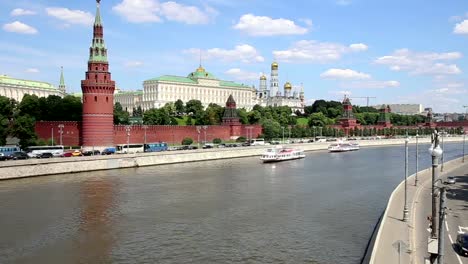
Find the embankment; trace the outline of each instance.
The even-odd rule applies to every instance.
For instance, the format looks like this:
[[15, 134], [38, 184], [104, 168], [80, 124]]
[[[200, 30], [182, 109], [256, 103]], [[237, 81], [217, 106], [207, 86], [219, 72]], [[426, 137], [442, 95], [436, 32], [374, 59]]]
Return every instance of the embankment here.
[[[60, 158], [49, 159], [45, 160], [33, 159], [17, 161], [6, 161], [0, 163], [0, 180], [12, 179], [56, 174], [71, 173], [91, 171], [159, 165], [178, 163], [237, 158], [261, 155], [265, 150], [266, 146], [256, 146], [258, 147], [226, 148], [186, 151], [176, 151], [153, 153], [146, 153], [100, 156]], [[364, 140], [359, 142], [362, 147], [394, 145], [399, 145], [404, 144], [404, 139], [391, 139], [387, 140]], [[327, 150], [329, 143], [315, 143], [289, 144], [290, 147], [297, 147], [309, 151]], [[420, 138], [419, 143], [430, 143], [430, 138]], [[463, 140], [461, 138], [447, 138], [446, 142]], [[410, 143], [414, 143], [415, 139], [411, 139]]]

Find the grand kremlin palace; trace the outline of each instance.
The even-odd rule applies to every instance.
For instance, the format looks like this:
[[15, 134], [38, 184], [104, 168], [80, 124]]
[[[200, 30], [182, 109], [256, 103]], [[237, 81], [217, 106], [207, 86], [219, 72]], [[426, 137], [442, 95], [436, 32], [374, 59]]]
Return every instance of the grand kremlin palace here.
[[257, 104], [263, 106], [288, 106], [292, 108], [293, 112], [299, 111], [303, 113], [304, 109], [304, 94], [302, 86], [300, 92], [296, 91], [292, 92], [292, 85], [287, 81], [284, 86], [284, 94], [279, 90], [278, 71], [278, 64], [274, 61], [272, 68], [270, 90], [267, 87], [265, 74], [260, 77], [260, 81], [259, 90], [249, 86], [231, 81], [220, 80], [200, 66], [186, 77], [169, 75], [165, 75], [144, 81], [143, 86], [143, 91], [120, 91], [116, 90], [115, 101], [120, 103], [124, 109], [130, 113], [139, 106], [144, 110], [163, 107], [166, 103], [174, 102], [180, 99], [185, 103], [192, 99], [199, 100], [206, 108], [211, 102], [222, 106], [231, 94], [236, 101], [238, 108], [244, 108], [249, 111]]
[[18, 102], [20, 102], [25, 94], [35, 95], [39, 97], [47, 97], [50, 95], [54, 95], [62, 97], [65, 95], [65, 85], [63, 79], [63, 71], [62, 71], [59, 88], [57, 88], [51, 84], [46, 82], [19, 79], [13, 78], [6, 75], [0, 75], [0, 95], [16, 100]]

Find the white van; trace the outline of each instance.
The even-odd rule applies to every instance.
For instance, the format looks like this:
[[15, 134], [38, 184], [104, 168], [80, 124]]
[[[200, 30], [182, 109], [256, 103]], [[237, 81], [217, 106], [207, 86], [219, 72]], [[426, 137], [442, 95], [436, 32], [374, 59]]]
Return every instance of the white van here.
[[256, 139], [251, 139], [250, 141], [250, 145], [252, 146], [261, 145], [265, 145], [265, 140], [262, 138], [258, 138]]

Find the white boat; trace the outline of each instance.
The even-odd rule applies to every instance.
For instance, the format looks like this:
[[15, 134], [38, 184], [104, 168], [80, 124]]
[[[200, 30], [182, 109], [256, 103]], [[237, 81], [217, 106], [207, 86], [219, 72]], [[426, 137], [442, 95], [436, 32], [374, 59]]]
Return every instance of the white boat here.
[[340, 152], [355, 151], [360, 149], [360, 147], [358, 143], [356, 142], [337, 142], [339, 143], [334, 143], [329, 145], [328, 148], [329, 152]]
[[304, 151], [302, 149], [290, 148], [284, 148], [280, 146], [275, 147], [277, 148], [270, 148], [264, 153], [262, 155], [260, 159], [265, 163], [270, 162], [276, 162], [289, 160], [300, 159], [305, 157]]

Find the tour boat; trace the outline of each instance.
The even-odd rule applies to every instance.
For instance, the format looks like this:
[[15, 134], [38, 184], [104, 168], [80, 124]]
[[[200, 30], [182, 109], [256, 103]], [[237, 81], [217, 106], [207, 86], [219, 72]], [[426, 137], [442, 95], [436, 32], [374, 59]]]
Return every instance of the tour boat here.
[[337, 142], [339, 143], [334, 143], [329, 145], [328, 148], [329, 152], [340, 152], [355, 151], [360, 149], [359, 144], [356, 142]]
[[292, 148], [284, 148], [280, 146], [275, 147], [277, 148], [268, 148], [266, 152], [262, 154], [261, 159], [264, 163], [271, 162], [276, 162], [289, 160], [300, 159], [305, 157], [304, 151], [300, 149]]

